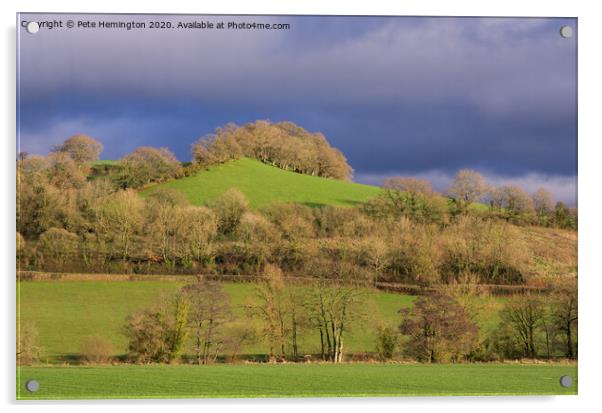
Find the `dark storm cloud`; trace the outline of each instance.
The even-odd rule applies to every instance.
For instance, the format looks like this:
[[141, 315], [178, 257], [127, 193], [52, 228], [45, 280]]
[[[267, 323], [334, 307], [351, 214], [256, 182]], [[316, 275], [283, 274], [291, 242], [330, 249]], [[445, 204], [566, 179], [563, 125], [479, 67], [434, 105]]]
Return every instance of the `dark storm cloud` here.
[[[320, 130], [347, 155], [359, 180], [390, 174], [437, 174], [448, 177], [464, 166], [477, 169], [494, 179], [562, 179], [576, 177], [576, 39], [564, 39], [557, 33], [561, 24], [577, 25], [570, 19], [379, 18], [329, 17], [212, 17], [170, 16], [169, 21], [218, 20], [291, 23], [291, 31], [101, 30], [43, 30], [34, 36], [21, 32], [20, 77], [21, 149], [41, 153], [71, 134], [83, 131], [105, 142], [105, 158], [118, 158], [140, 144], [171, 147], [181, 159], [188, 159], [190, 142], [229, 121], [242, 123], [256, 119], [291, 120], [311, 130]], [[120, 20], [151, 21], [150, 17], [124, 16]], [[93, 16], [93, 20], [118, 20], [115, 16]], [[23, 15], [25, 20], [39, 20], [41, 16]]]

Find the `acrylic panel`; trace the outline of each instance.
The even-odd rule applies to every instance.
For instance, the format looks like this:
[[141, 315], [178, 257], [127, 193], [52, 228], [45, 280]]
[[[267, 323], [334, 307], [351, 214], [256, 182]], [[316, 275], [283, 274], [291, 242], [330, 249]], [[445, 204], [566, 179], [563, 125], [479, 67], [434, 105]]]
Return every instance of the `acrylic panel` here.
[[17, 14], [17, 356], [17, 399], [206, 398], [577, 394], [578, 321], [577, 310], [577, 18], [557, 18], [251, 15], [55, 14]]

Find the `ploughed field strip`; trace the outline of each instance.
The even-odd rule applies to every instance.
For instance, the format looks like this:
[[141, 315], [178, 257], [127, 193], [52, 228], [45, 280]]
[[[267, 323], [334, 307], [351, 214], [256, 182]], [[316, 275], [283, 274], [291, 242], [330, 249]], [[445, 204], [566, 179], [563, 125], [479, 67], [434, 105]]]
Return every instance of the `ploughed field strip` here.
[[[477, 364], [435, 365], [413, 364], [286, 364], [282, 365], [260, 364], [242, 365], [210, 365], [206, 366], [184, 365], [131, 365], [96, 367], [24, 367], [20, 369], [17, 399], [58, 399], [65, 398], [88, 399], [111, 398], [260, 397], [384, 396], [477, 395], [577, 394], [577, 364]], [[36, 394], [25, 391], [25, 382], [29, 379], [37, 379], [41, 388]], [[571, 375], [575, 381], [570, 388], [560, 387], [559, 378], [563, 375]]]

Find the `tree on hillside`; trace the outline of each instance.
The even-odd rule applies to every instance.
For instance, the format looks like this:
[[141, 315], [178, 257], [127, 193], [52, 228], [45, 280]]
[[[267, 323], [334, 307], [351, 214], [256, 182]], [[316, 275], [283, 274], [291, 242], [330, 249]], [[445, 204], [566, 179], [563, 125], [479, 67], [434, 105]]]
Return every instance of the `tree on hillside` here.
[[48, 155], [47, 159], [48, 167], [46, 170], [48, 176], [49, 182], [61, 190], [70, 189], [79, 189], [86, 183], [86, 176], [84, 173], [72, 158], [64, 152], [55, 152]]
[[515, 215], [528, 213], [533, 211], [533, 201], [527, 192], [518, 186], [511, 185], [507, 185], [500, 188], [503, 194], [504, 206], [511, 216]]
[[139, 147], [130, 154], [126, 156], [118, 162], [118, 166], [121, 170], [119, 183], [122, 188], [138, 188], [153, 182], [161, 182], [175, 177], [181, 172], [182, 168], [180, 163], [172, 152], [166, 148]]
[[554, 207], [554, 202], [552, 193], [544, 188], [539, 188], [532, 196], [534, 208], [536, 212], [540, 217], [548, 214], [552, 212]]
[[430, 183], [427, 179], [421, 179], [413, 177], [403, 177], [400, 176], [391, 178], [385, 180], [383, 186], [385, 190], [384, 197], [385, 202], [396, 216], [404, 216], [419, 222], [443, 222], [448, 209], [446, 200], [442, 197], [434, 192]]
[[212, 200], [208, 203], [208, 207], [216, 214], [218, 222], [218, 229], [219, 233], [226, 235], [232, 234], [238, 226], [243, 215], [249, 208], [248, 200], [242, 192], [235, 188], [231, 188], [218, 197]]
[[103, 149], [103, 145], [98, 141], [89, 136], [80, 134], [81, 135], [75, 135], [67, 139], [61, 144], [54, 147], [52, 151], [65, 153], [79, 165], [98, 160], [99, 156]]
[[79, 238], [77, 235], [62, 228], [53, 228], [55, 227], [49, 229], [40, 235], [38, 247], [39, 251], [47, 258], [52, 260], [57, 265], [59, 270], [64, 270], [63, 266], [68, 262], [77, 261], [77, 256], [79, 245]]
[[112, 254], [119, 256], [125, 261], [129, 258], [134, 246], [137, 236], [142, 230], [144, 219], [144, 210], [145, 204], [143, 199], [134, 190], [121, 190], [104, 198], [98, 204], [95, 209], [97, 217], [96, 220], [96, 230], [99, 235], [104, 238], [112, 248]]
[[556, 330], [562, 335], [565, 348], [564, 353], [566, 357], [571, 358], [576, 356], [576, 335], [578, 320], [578, 298], [576, 285], [560, 288], [552, 297], [550, 307], [553, 324]]
[[411, 309], [404, 309], [400, 311], [404, 319], [400, 327], [400, 332], [404, 335], [409, 336], [409, 340], [406, 345], [406, 352], [420, 361], [432, 363], [439, 362], [460, 361], [476, 348], [478, 335], [478, 328], [463, 307], [451, 297], [438, 293], [433, 293], [426, 296], [419, 297]]
[[487, 184], [483, 176], [474, 170], [466, 169], [461, 169], [456, 175], [452, 184], [448, 190], [448, 194], [455, 202], [460, 212], [466, 212], [468, 208], [472, 203], [480, 201], [487, 191]]
[[221, 336], [221, 331], [222, 327], [232, 316], [229, 300], [229, 296], [225, 293], [221, 284], [217, 282], [205, 281], [200, 281], [196, 283], [188, 285], [183, 288], [183, 292], [186, 296], [190, 304], [190, 310], [188, 316], [188, 321], [193, 333], [196, 360], [198, 364], [207, 364], [211, 362], [215, 362], [223, 346], [223, 339]]
[[240, 126], [229, 124], [202, 138], [192, 145], [193, 162], [205, 166], [215, 163], [219, 163], [244, 156], [256, 159], [283, 169], [310, 175], [347, 180], [351, 178], [352, 170], [343, 154], [337, 149], [332, 147], [321, 133], [312, 133], [290, 122], [273, 123], [268, 121], [258, 121]]
[[17, 163], [17, 171], [22, 175], [26, 175], [37, 174], [41, 173], [46, 170], [49, 166], [48, 160], [45, 156], [31, 155], [26, 156], [28, 157], [20, 158]]
[[533, 358], [537, 356], [536, 341], [536, 336], [544, 315], [544, 307], [542, 301], [537, 297], [529, 295], [517, 296], [507, 303], [500, 312], [503, 326], [507, 327], [512, 331], [522, 348], [523, 357]]

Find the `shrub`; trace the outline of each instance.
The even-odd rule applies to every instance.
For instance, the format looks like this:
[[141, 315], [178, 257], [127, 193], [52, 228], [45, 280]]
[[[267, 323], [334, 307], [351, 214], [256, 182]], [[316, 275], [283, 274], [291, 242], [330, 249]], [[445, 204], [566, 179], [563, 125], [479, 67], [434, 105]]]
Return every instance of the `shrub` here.
[[20, 365], [27, 365], [39, 360], [41, 351], [41, 349], [37, 344], [38, 331], [33, 323], [17, 323], [17, 338], [16, 349], [17, 363]]
[[101, 364], [109, 363], [112, 359], [113, 349], [112, 343], [108, 340], [100, 336], [97, 335], [84, 338], [80, 346], [80, 353], [84, 361], [88, 363]]
[[394, 329], [390, 327], [379, 326], [377, 331], [376, 346], [376, 350], [380, 360], [388, 360], [392, 359], [395, 351], [398, 345], [398, 336]]
[[49, 229], [40, 236], [38, 245], [39, 251], [44, 257], [49, 259], [58, 265], [59, 270], [63, 270], [63, 266], [70, 260], [76, 261], [75, 257], [78, 252], [80, 239], [77, 235], [62, 228], [53, 228], [55, 227]]
[[235, 188], [231, 188], [225, 192], [225, 193], [211, 201], [208, 205], [216, 214], [218, 222], [218, 232], [224, 235], [228, 235], [234, 232], [237, 228], [243, 215], [249, 208], [248, 200], [242, 192]]

